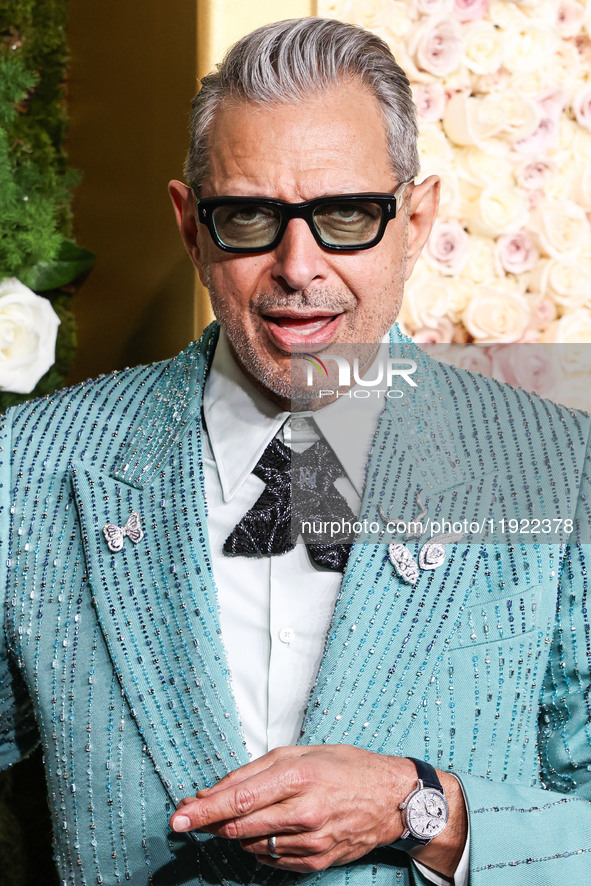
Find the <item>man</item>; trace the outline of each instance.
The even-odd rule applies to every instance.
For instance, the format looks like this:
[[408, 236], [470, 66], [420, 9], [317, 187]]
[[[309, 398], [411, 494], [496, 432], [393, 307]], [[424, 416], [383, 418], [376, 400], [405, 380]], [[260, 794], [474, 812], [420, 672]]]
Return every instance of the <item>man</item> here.
[[[195, 104], [187, 186], [174, 181], [169, 188], [185, 246], [209, 290], [219, 325], [168, 365], [125, 371], [16, 410], [4, 422], [1, 465], [6, 653], [2, 685], [2, 760], [8, 765], [35, 743], [37, 722], [44, 748], [60, 875], [65, 883], [446, 883], [583, 883], [591, 862], [589, 659], [586, 546], [448, 544], [440, 570], [424, 562], [414, 579], [403, 562], [393, 569], [386, 543], [353, 544], [343, 574], [318, 564], [302, 544], [269, 557], [237, 553], [230, 542], [266, 488], [259, 474], [267, 448], [316, 441], [324, 410], [303, 417], [290, 415], [292, 348], [313, 352], [382, 340], [396, 318], [404, 284], [430, 231], [437, 206], [437, 179], [416, 184], [416, 134], [408, 84], [381, 40], [345, 24], [314, 19], [273, 24], [243, 39], [204, 86]], [[418, 485], [439, 502], [465, 501], [467, 509], [550, 489], [555, 508], [586, 516], [588, 419], [429, 362], [421, 364], [432, 406], [397, 412], [386, 403], [373, 442], [362, 506], [410, 517]], [[452, 380], [456, 408], [441, 411]], [[519, 454], [519, 471], [511, 471], [511, 448]], [[504, 416], [512, 433], [495, 428]]]

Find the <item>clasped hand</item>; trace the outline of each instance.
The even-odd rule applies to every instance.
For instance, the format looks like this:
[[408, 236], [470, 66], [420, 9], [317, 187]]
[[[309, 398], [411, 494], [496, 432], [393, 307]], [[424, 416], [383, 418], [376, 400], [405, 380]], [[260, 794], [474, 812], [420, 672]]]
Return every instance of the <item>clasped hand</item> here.
[[[390, 844], [401, 837], [403, 826], [399, 805], [417, 785], [415, 765], [407, 758], [392, 757], [345, 745], [280, 747], [229, 774], [212, 787], [199, 791], [196, 796], [181, 800], [169, 823], [175, 831], [200, 830], [225, 838], [238, 840], [245, 851], [253, 853], [260, 862], [277, 868], [300, 872], [320, 870], [358, 859], [375, 848]], [[465, 841], [465, 833], [460, 845], [440, 836], [440, 849], [431, 844], [418, 850], [425, 863], [444, 873], [454, 871]], [[277, 858], [269, 856], [268, 838], [275, 834]], [[461, 798], [461, 792], [454, 777], [439, 773], [454, 785]]]

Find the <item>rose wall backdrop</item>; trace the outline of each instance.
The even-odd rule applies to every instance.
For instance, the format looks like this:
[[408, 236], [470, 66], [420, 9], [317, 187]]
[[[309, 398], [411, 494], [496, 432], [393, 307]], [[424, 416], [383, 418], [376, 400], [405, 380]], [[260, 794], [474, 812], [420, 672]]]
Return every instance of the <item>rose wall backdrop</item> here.
[[[416, 341], [476, 343], [591, 342], [591, 85], [591, 4], [570, 0], [319, 0], [317, 14], [346, 20], [369, 28], [387, 42], [410, 79], [419, 111], [421, 176], [437, 173], [443, 178], [440, 215], [425, 251], [409, 283], [400, 319], [403, 327]], [[539, 393], [552, 393], [545, 389], [559, 361], [567, 377], [568, 403], [590, 409], [587, 370], [580, 348], [533, 349], [519, 348], [521, 358], [536, 361]], [[488, 374], [494, 360], [496, 376], [516, 381], [509, 367], [511, 349], [485, 348], [463, 348], [455, 359]]]

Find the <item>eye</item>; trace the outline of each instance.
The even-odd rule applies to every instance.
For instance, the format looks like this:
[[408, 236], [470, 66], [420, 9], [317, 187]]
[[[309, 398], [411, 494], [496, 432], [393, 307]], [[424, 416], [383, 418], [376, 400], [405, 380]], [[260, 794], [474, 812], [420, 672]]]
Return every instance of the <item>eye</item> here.
[[266, 214], [262, 209], [253, 207], [244, 207], [246, 208], [236, 210], [231, 214], [228, 217], [227, 221], [239, 224], [243, 223], [246, 224], [258, 221], [264, 218]]
[[275, 215], [272, 211], [265, 207], [248, 205], [231, 208], [228, 207], [224, 215], [220, 220], [221, 224], [226, 225], [244, 226], [265, 225], [275, 222]]

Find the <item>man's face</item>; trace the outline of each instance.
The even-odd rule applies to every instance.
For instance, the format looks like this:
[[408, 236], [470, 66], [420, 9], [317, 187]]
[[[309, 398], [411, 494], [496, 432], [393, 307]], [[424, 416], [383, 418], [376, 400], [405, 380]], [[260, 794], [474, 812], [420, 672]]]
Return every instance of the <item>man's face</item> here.
[[[403, 285], [430, 230], [437, 200], [437, 181], [431, 178], [406, 196], [396, 218], [389, 222], [382, 241], [365, 251], [339, 253], [327, 251], [317, 244], [305, 220], [292, 218], [279, 245], [270, 252], [251, 255], [230, 254], [215, 246], [205, 226], [187, 218], [195, 210], [189, 193], [171, 192], [186, 245], [211, 296], [214, 313], [225, 330], [238, 361], [257, 386], [282, 403], [290, 398], [290, 350], [318, 352], [340, 343], [378, 342], [397, 316], [402, 299]], [[389, 160], [383, 120], [375, 100], [362, 85], [353, 82], [312, 97], [301, 103], [265, 108], [245, 102], [224, 105], [217, 113], [210, 135], [210, 174], [202, 189], [202, 196], [258, 196], [300, 203], [321, 196], [371, 192], [393, 193], [398, 185]]]

